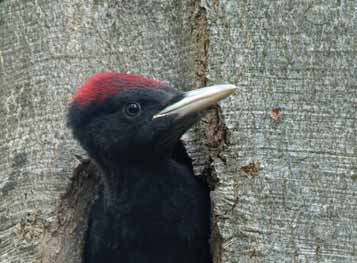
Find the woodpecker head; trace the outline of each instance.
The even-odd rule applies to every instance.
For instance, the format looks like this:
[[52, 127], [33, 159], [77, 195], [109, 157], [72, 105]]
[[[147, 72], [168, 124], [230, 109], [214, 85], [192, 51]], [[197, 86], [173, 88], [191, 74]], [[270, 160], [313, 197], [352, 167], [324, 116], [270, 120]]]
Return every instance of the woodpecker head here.
[[155, 80], [132, 74], [113, 72], [97, 73], [75, 92], [68, 114], [68, 125], [72, 130], [74, 136], [91, 157], [98, 161], [105, 159], [115, 161], [119, 160], [144, 159], [148, 160], [170, 155], [170, 152], [183, 133], [193, 125], [199, 118], [199, 112], [232, 93], [236, 88], [231, 85], [221, 85], [204, 88], [185, 93], [174, 89], [165, 84]]

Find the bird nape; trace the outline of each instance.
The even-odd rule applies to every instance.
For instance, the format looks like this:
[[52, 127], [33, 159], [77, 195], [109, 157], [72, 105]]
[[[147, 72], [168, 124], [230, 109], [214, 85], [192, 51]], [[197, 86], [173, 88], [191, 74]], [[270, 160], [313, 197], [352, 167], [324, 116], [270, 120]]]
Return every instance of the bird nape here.
[[237, 90], [234, 85], [217, 85], [184, 93], [158, 81], [132, 74], [113, 72], [95, 74], [75, 94], [68, 113], [68, 124], [75, 137], [101, 170], [103, 183], [91, 209], [83, 256], [85, 263], [145, 263], [149, 262], [162, 263], [210, 263], [211, 259], [209, 244], [210, 232], [210, 201], [208, 187], [194, 176], [191, 165], [180, 140], [183, 133], [199, 120], [202, 111]]

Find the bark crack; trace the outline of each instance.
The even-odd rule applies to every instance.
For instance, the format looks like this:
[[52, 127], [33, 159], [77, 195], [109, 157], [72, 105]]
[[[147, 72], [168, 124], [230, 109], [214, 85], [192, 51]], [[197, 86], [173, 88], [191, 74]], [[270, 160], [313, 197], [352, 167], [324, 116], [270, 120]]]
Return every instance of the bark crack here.
[[55, 223], [51, 224], [50, 228], [46, 229], [43, 246], [43, 254], [41, 258], [41, 263], [58, 262], [81, 262], [82, 253], [84, 242], [84, 238], [87, 228], [87, 220], [94, 193], [96, 193], [100, 183], [97, 169], [94, 163], [90, 160], [76, 157], [80, 162], [74, 170], [73, 175], [66, 191], [61, 197], [59, 203], [57, 211], [58, 211]]
[[[205, 179], [212, 192], [219, 183], [219, 181], [215, 169], [215, 160], [219, 159], [219, 160], [226, 164], [226, 159], [223, 154], [225, 146], [228, 144], [228, 130], [223, 119], [220, 107], [218, 105], [211, 108], [202, 120], [200, 124], [199, 132], [203, 135], [205, 147], [207, 150], [206, 163], [201, 174]], [[195, 83], [196, 87], [208, 86], [207, 72], [209, 60], [209, 28], [206, 7], [202, 5], [202, 1], [192, 1], [192, 15], [191, 19], [193, 40], [196, 42], [196, 48], [195, 73], [196, 79]], [[220, 233], [218, 225], [218, 219], [212, 208], [211, 226], [212, 229], [210, 242], [211, 246], [212, 258], [214, 263], [220, 263], [222, 259], [223, 239]], [[219, 1], [215, 1], [215, 5], [219, 5]], [[212, 202], [212, 207], [215, 205]]]

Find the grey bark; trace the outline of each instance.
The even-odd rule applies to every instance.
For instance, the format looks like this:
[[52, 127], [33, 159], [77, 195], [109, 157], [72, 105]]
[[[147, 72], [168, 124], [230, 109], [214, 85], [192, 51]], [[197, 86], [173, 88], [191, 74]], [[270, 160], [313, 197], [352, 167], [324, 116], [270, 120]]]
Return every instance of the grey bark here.
[[154, 77], [181, 89], [187, 89], [220, 82], [230, 82], [239, 85], [240, 91], [209, 112], [202, 122], [185, 136], [186, 145], [195, 165], [195, 173], [206, 177], [213, 189], [211, 193], [213, 208], [211, 245], [215, 262], [357, 262], [357, 82], [356, 61], [357, 3], [351, 0], [327, 1], [242, 0], [182, 1], [117, 1], [111, 0], [36, 1], [4, 0], [0, 2], [0, 202], [0, 262], [80, 262], [80, 252], [89, 204], [97, 183], [96, 170], [90, 162], [77, 160], [75, 156], [85, 154], [72, 139], [64, 121], [66, 108], [74, 89], [95, 72], [107, 70], [134, 72]]

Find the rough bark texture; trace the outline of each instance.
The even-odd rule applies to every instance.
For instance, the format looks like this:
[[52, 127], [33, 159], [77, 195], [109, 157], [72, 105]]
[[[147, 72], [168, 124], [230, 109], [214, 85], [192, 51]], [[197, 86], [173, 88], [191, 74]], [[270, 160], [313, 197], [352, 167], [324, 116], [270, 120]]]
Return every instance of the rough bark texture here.
[[80, 262], [81, 239], [86, 227], [86, 214], [98, 180], [95, 169], [92, 164], [74, 157], [84, 153], [71, 138], [64, 121], [67, 104], [74, 89], [94, 72], [107, 70], [128, 71], [155, 77], [182, 89], [220, 82], [230, 82], [239, 85], [241, 91], [210, 111], [203, 121], [185, 136], [186, 144], [194, 162], [197, 175], [206, 176], [212, 186], [213, 220], [212, 250], [215, 263], [231, 262], [357, 262], [357, 74], [356, 70], [357, 4], [351, 0], [322, 1], [250, 0], [162, 1], [67, 0], [63, 1], [35, 0], [31, 1], [3, 0], [0, 4], [0, 171], [0, 262]]

